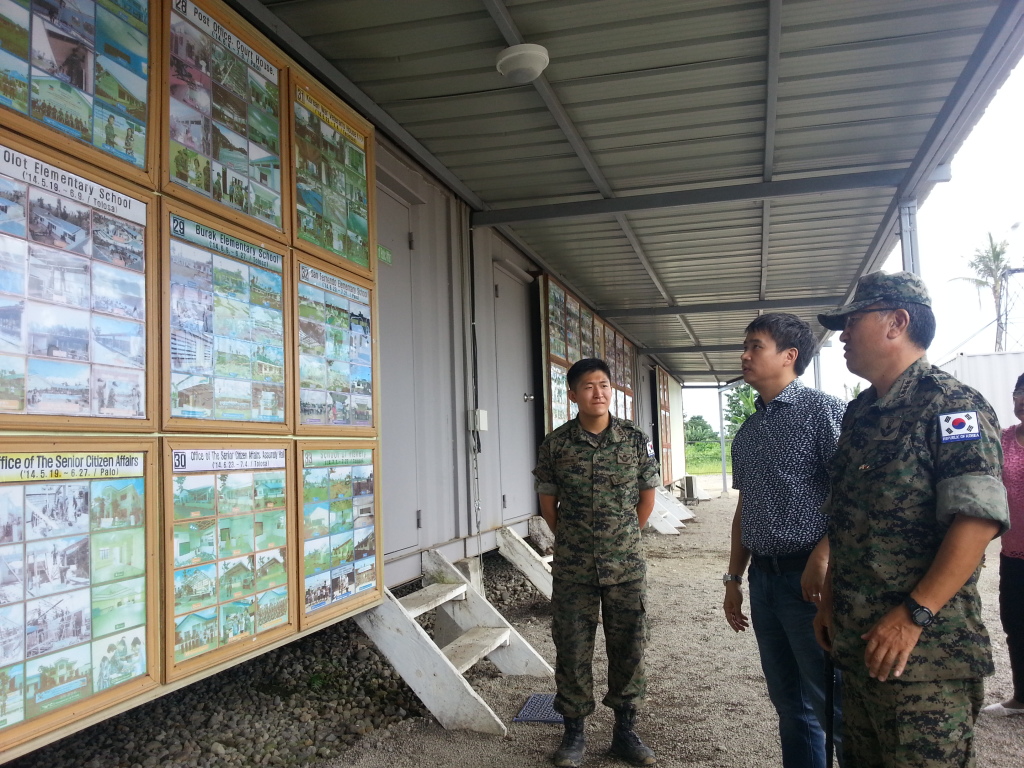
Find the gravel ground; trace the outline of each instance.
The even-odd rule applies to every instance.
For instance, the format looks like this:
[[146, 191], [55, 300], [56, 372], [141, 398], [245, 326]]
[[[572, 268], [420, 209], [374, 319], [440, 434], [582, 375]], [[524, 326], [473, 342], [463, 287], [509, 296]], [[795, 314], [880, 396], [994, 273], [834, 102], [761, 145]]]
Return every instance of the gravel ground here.
[[[530, 693], [553, 692], [553, 680], [503, 676], [487, 661], [467, 673], [471, 682], [510, 729], [506, 738], [443, 730], [350, 620], [81, 732], [9, 764], [15, 768], [119, 768], [286, 765], [316, 768], [389, 768], [474, 765], [498, 768], [545, 765], [560, 735], [559, 726], [510, 722]], [[722, 588], [719, 577], [725, 565], [734, 499], [717, 499], [694, 508], [699, 517], [676, 537], [645, 533], [650, 569], [652, 643], [648, 654], [649, 692], [638, 730], [658, 754], [660, 766], [698, 766], [706, 768], [765, 768], [781, 764], [773, 711], [766, 694], [752, 633], [733, 634], [721, 613]], [[485, 586], [493, 602], [546, 659], [553, 660], [549, 603], [499, 556], [485, 557]], [[980, 768], [1006, 768], [1019, 765], [1024, 749], [1024, 719], [982, 719], [977, 732]], [[997, 567], [985, 568], [981, 584], [996, 653], [997, 675], [988, 681], [988, 701], [1003, 700], [1010, 692], [1009, 671], [996, 609]], [[604, 756], [612, 725], [611, 712], [602, 706], [588, 722], [588, 767], [623, 765]], [[599, 637], [595, 678], [603, 680], [603, 643]], [[997, 564], [995, 543], [989, 560]]]

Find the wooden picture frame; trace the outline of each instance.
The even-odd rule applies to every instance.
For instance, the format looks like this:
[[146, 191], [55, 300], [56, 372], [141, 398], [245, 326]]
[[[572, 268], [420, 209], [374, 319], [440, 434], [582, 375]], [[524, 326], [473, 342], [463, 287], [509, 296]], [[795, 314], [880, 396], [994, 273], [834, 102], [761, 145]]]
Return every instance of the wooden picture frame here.
[[[99, 168], [114, 168], [121, 177], [150, 188], [155, 187], [160, 118], [160, 103], [150, 64], [159, 58], [160, 45], [149, 3], [120, 0], [97, 0], [92, 19], [56, 0], [46, 0], [37, 7], [8, 9], [20, 18], [7, 18], [10, 27], [24, 27], [26, 37], [0, 51], [0, 69], [3, 73], [1, 101], [4, 126], [60, 151], [68, 152]], [[24, 59], [11, 51], [24, 43]], [[48, 6], [49, 18], [37, 12]]]
[[[292, 208], [292, 242], [293, 246], [372, 280], [376, 270], [375, 138], [373, 126], [315, 81], [296, 70], [292, 70], [291, 91], [294, 204]], [[337, 192], [339, 185], [346, 191], [343, 195]], [[345, 223], [338, 221], [344, 215]]]
[[152, 432], [156, 423], [157, 318], [153, 316], [156, 300], [157, 250], [157, 197], [118, 178], [29, 143], [0, 128], [0, 281], [7, 296], [0, 300], [0, 407], [0, 428], [75, 431]]
[[[374, 437], [378, 432], [380, 405], [377, 291], [373, 281], [350, 273], [336, 265], [294, 250], [295, 343], [294, 347], [295, 395], [293, 399], [295, 432], [299, 435]], [[361, 334], [343, 328], [351, 323], [350, 315], [364, 315], [367, 307], [370, 315], [367, 322], [360, 320]], [[369, 418], [364, 417], [367, 406], [370, 410]]]
[[[162, 547], [165, 554], [163, 599], [165, 650], [165, 684], [213, 667], [297, 633], [298, 607], [294, 562], [297, 558], [295, 501], [294, 442], [286, 438], [246, 439], [181, 436], [163, 438], [164, 512]], [[190, 476], [197, 484], [186, 484]]]
[[284, 244], [289, 244], [292, 202], [291, 164], [283, 159], [290, 144], [290, 117], [287, 58], [220, 0], [164, 0], [159, 6], [162, 49], [159, 63], [165, 73], [159, 98], [165, 114], [161, 123], [160, 184], [163, 193], [211, 211], [222, 218]]
[[[160, 628], [159, 519], [158, 440], [131, 436], [119, 438], [114, 451], [109, 438], [19, 436], [15, 447], [0, 451], [0, 492], [6, 498], [0, 557], [11, 564], [20, 546], [23, 583], [4, 582], [0, 588], [32, 588], [34, 595], [22, 594], [21, 602], [6, 601], [3, 609], [24, 607], [22, 661], [0, 663], [0, 676], [6, 676], [3, 720], [14, 715], [11, 687], [15, 673], [22, 678], [21, 720], [0, 730], [0, 753], [45, 735], [93, 713], [123, 703], [157, 687], [162, 675], [163, 657]], [[45, 637], [56, 618], [61, 628], [51, 646], [30, 656], [28, 628], [34, 612], [39, 616], [32, 638]], [[11, 526], [12, 500], [21, 497], [21, 536]], [[58, 684], [49, 669], [58, 669], [62, 675], [78, 672], [77, 678]], [[70, 632], [83, 633], [87, 627], [88, 640], [66, 642]], [[83, 557], [88, 559], [88, 573], [84, 573]], [[83, 606], [88, 606], [88, 617], [81, 616]]]
[[[164, 199], [161, 207], [162, 279], [162, 421], [166, 431], [254, 434], [288, 434], [292, 430], [296, 386], [294, 372], [292, 305], [294, 289], [289, 249], [276, 242], [259, 241], [252, 233], [187, 206]], [[250, 418], [243, 418], [246, 397], [250, 404]], [[218, 289], [218, 279], [224, 280], [224, 288]]]
[[[380, 455], [378, 442], [363, 440], [298, 440], [297, 446], [296, 476], [300, 553], [295, 571], [302, 596], [299, 601], [300, 628], [304, 630], [354, 615], [380, 603], [383, 598], [383, 540], [379, 477]], [[373, 500], [367, 500], [365, 467], [370, 467], [369, 486]], [[360, 533], [373, 524], [373, 533], [359, 540]], [[362, 468], [361, 477], [356, 477], [356, 468]], [[372, 554], [359, 555], [369, 551], [372, 539]], [[372, 516], [366, 515], [366, 509], [372, 509]]]

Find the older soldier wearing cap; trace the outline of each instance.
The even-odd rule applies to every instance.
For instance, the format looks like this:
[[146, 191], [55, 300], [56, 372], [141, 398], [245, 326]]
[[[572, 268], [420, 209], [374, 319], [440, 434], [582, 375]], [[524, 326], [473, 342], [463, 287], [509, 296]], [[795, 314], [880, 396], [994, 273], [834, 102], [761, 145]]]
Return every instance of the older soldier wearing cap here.
[[831, 493], [824, 509], [829, 514], [830, 566], [814, 627], [820, 643], [831, 652], [844, 675], [844, 753], [849, 765], [866, 768], [974, 766], [973, 727], [983, 699], [982, 678], [993, 672], [989, 636], [983, 624], [977, 581], [986, 544], [1008, 528], [1008, 508], [1001, 480], [1002, 455], [996, 414], [979, 393], [928, 363], [925, 354], [936, 328], [924, 281], [912, 273], [875, 273], [861, 278], [852, 303], [818, 316], [822, 326], [841, 332], [848, 369], [873, 385], [848, 406], [831, 471]]

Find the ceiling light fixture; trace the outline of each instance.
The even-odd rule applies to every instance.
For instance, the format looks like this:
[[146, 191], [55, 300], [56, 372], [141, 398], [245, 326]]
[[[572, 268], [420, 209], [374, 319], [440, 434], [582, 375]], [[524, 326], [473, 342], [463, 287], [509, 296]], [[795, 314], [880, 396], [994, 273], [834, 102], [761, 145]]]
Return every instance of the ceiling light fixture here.
[[549, 57], [547, 49], [541, 45], [525, 43], [508, 47], [500, 52], [497, 58], [496, 67], [500, 74], [514, 84], [524, 84], [533, 81], [542, 73], [549, 63]]

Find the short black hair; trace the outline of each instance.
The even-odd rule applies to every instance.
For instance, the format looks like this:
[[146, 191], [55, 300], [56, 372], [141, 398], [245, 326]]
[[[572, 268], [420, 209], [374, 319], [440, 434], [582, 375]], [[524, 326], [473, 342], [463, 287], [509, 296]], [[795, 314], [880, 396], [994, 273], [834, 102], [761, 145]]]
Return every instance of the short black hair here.
[[596, 358], [584, 358], [573, 364], [569, 369], [567, 375], [567, 381], [568, 389], [574, 390], [576, 385], [582, 377], [595, 371], [603, 372], [611, 380], [611, 373], [609, 367], [602, 359]]
[[1021, 374], [1018, 378], [1015, 385], [1014, 392], [1024, 389], [1024, 374]]
[[910, 341], [920, 348], [927, 350], [934, 339], [936, 331], [936, 320], [932, 309], [926, 305], [914, 302], [901, 302], [883, 301], [881, 307], [892, 310], [903, 309], [908, 313], [910, 320], [907, 333]]
[[816, 346], [812, 330], [808, 323], [793, 314], [776, 312], [763, 314], [750, 323], [745, 330], [745, 334], [761, 331], [766, 332], [774, 341], [779, 352], [793, 348], [797, 349], [798, 356], [794, 363], [794, 370], [798, 376], [803, 374], [810, 362]]

